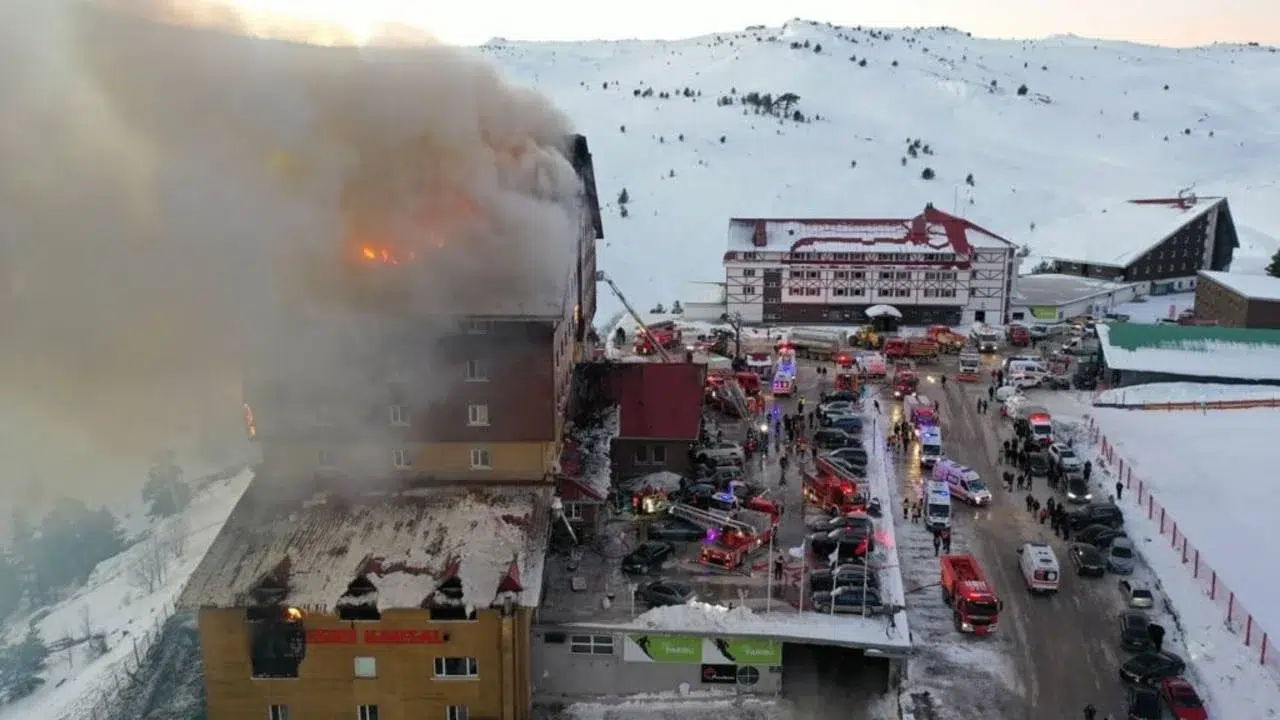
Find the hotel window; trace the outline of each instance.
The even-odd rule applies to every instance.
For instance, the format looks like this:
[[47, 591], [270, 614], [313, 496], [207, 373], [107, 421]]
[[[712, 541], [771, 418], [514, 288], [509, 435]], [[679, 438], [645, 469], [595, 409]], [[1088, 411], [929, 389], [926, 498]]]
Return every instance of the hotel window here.
[[862, 271], [854, 271], [852, 274], [852, 278], [856, 280], [861, 280], [865, 279], [866, 274]]
[[884, 271], [879, 273], [879, 280], [893, 280], [893, 272]]
[[405, 427], [410, 425], [411, 412], [407, 405], [393, 405], [389, 407], [390, 420], [390, 424], [394, 426], [400, 426]]
[[747, 268], [742, 270], [742, 277], [756, 277], [756, 270], [753, 268]]
[[317, 463], [320, 468], [331, 468], [336, 466], [333, 453], [331, 449], [322, 447], [318, 451]]
[[357, 720], [379, 720], [379, 716], [378, 705], [374, 704], [362, 704], [358, 706]]
[[790, 270], [787, 276], [791, 279], [803, 279], [804, 275], [804, 271], [794, 270]]
[[479, 360], [469, 360], [466, 362], [465, 375], [466, 382], [484, 382], [488, 380], [487, 371], [483, 362]]
[[907, 271], [898, 271], [896, 274], [896, 279], [903, 280], [907, 280], [911, 278], [911, 272]]
[[821, 294], [821, 290], [818, 288], [806, 288], [804, 292], [805, 296], [818, 296]]
[[614, 641], [612, 635], [570, 635], [570, 651], [574, 654], [599, 655], [612, 655], [614, 651]]
[[437, 657], [434, 661], [434, 674], [436, 678], [478, 678], [478, 664], [476, 658], [466, 657]]
[[411, 455], [407, 449], [394, 449], [392, 452], [394, 468], [403, 469], [411, 467]]
[[492, 327], [492, 321], [471, 320], [467, 322], [464, 327], [464, 332], [467, 334], [477, 335], [489, 333]]
[[354, 674], [356, 678], [369, 679], [377, 677], [376, 670], [376, 658], [369, 656], [359, 656], [354, 658]]
[[854, 288], [851, 295], [855, 296], [860, 297], [865, 295], [865, 289], [861, 288]]
[[836, 297], [846, 297], [849, 292], [847, 288], [834, 288], [832, 291], [832, 295]]
[[835, 271], [833, 274], [833, 278], [836, 280], [847, 280], [849, 275], [848, 271]]
[[577, 502], [564, 502], [562, 506], [563, 508], [565, 518], [572, 521], [581, 521], [583, 518], [583, 511], [582, 504]]
[[807, 279], [819, 279], [821, 275], [820, 271], [807, 271], [806, 275]]
[[745, 285], [741, 287], [741, 293], [744, 295], [754, 295], [756, 291], [755, 286], [751, 285]]
[[943, 297], [952, 298], [956, 297], [956, 290], [952, 289], [943, 289], [939, 291], [939, 297]]
[[890, 297], [894, 294], [891, 288], [880, 288], [877, 290], [877, 294], [882, 297]]
[[470, 452], [470, 469], [491, 469], [491, 455], [489, 449], [485, 448], [473, 448]]
[[445, 720], [469, 720], [469, 711], [467, 706], [463, 705], [451, 705], [447, 707], [446, 717]]
[[268, 720], [290, 720], [289, 709], [287, 705], [278, 704], [274, 704], [269, 706]]
[[468, 404], [468, 426], [487, 426], [490, 424], [487, 404]]

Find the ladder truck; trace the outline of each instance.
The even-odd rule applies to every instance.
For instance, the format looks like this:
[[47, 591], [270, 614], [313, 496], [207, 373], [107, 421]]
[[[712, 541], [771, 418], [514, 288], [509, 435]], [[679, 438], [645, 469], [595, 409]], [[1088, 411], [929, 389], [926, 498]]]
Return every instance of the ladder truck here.
[[[662, 362], [667, 363], [675, 362], [675, 359], [657, 339], [652, 337], [643, 318], [629, 302], [615, 282], [602, 270], [597, 270], [596, 275], [596, 281], [606, 283], [615, 296], [619, 299], [626, 311], [636, 323], [638, 328], [637, 332], [648, 335], [652, 346]], [[725, 394], [739, 414], [746, 421], [753, 417], [746, 400], [746, 394], [731, 374], [723, 379]]]

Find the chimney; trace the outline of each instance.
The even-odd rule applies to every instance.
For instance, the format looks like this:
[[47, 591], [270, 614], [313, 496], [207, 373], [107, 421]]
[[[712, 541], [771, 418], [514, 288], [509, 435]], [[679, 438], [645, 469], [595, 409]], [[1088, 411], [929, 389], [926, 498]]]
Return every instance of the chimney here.
[[766, 224], [764, 221], [756, 221], [752, 239], [753, 245], [760, 248], [763, 248], [767, 246]]

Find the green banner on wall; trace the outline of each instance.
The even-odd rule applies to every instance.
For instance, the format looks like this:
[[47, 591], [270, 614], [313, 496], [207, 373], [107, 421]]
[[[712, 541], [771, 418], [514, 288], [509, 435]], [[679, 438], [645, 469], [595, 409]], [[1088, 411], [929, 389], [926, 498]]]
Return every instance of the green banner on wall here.
[[647, 662], [701, 664], [703, 646], [702, 637], [670, 635], [627, 635], [624, 642], [623, 655], [625, 662]]
[[704, 638], [702, 653], [704, 663], [773, 666], [782, 664], [782, 643], [778, 640], [762, 638], [727, 637], [729, 638]]
[[1034, 318], [1042, 320], [1058, 320], [1058, 308], [1051, 306], [1032, 306], [1028, 308], [1030, 313]]

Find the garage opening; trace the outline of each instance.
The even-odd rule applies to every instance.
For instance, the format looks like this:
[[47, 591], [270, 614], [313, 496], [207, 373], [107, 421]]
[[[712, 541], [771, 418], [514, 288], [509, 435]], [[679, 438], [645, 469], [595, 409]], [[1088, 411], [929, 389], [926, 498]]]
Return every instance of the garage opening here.
[[783, 645], [783, 663], [786, 670], [782, 677], [783, 696], [796, 705], [798, 717], [824, 717], [834, 705], [847, 709], [849, 720], [877, 717], [878, 713], [873, 712], [891, 692], [892, 666], [894, 661], [884, 657], [867, 655], [863, 650], [843, 647], [788, 643]]

